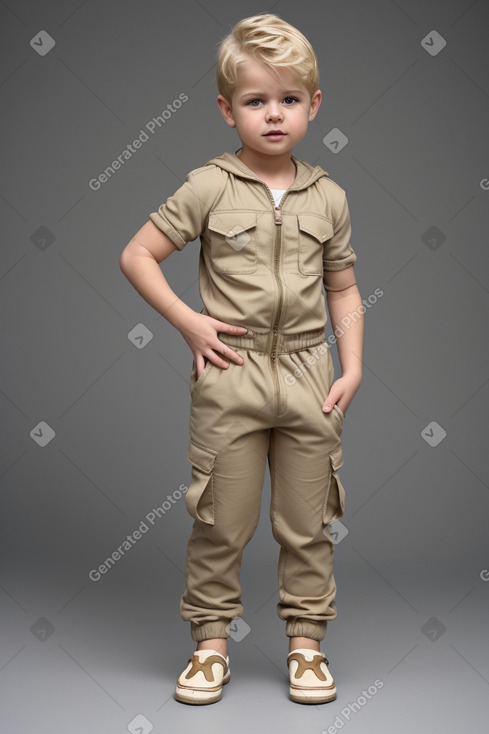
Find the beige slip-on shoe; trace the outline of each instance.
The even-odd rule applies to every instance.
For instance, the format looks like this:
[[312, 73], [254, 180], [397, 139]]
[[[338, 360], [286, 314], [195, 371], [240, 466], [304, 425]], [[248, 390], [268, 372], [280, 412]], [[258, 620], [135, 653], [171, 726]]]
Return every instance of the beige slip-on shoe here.
[[304, 648], [298, 648], [289, 652], [287, 659], [290, 685], [289, 696], [292, 701], [302, 703], [324, 703], [336, 699], [336, 689], [335, 682], [327, 666], [329, 662], [323, 652]]
[[222, 695], [222, 685], [228, 684], [230, 677], [229, 656], [225, 657], [220, 653], [212, 649], [202, 649], [196, 650], [188, 661], [188, 665], [178, 677], [174, 696], [176, 700], [191, 704], [208, 704], [220, 700]]

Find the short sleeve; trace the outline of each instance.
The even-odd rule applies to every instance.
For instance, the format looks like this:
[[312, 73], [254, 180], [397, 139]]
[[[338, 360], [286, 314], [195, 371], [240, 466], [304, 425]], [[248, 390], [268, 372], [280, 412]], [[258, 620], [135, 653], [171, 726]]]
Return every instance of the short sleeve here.
[[350, 244], [351, 230], [350, 216], [348, 203], [345, 194], [343, 207], [339, 216], [334, 222], [334, 235], [328, 240], [324, 242], [323, 259], [323, 271], [336, 271], [344, 269], [353, 264], [357, 261], [357, 256]]
[[205, 218], [208, 208], [201, 199], [193, 172], [190, 172], [187, 176], [184, 184], [158, 208], [158, 211], [150, 213], [149, 218], [163, 233], [167, 235], [176, 247], [181, 251], [187, 243], [197, 239], [203, 231]]

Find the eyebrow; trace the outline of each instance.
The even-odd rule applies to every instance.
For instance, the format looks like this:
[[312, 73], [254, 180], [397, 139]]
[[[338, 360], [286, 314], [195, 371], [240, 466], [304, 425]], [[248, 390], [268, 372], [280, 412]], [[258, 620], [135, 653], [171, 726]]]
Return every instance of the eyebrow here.
[[[248, 96], [253, 97], [258, 97], [263, 96], [263, 92], [248, 92], [244, 94], [238, 99], [242, 99], [248, 97]], [[292, 94], [299, 95], [303, 94], [303, 90], [285, 90], [287, 91], [283, 92], [283, 96], [287, 96]]]

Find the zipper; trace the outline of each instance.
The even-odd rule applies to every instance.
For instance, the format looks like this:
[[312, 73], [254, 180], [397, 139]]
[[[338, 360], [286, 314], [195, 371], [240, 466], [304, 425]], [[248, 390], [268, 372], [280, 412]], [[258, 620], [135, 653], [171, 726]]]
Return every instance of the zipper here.
[[283, 288], [279, 274], [279, 268], [281, 248], [282, 233], [281, 229], [283, 221], [282, 220], [281, 207], [288, 194], [287, 190], [281, 198], [280, 206], [277, 206], [269, 187], [265, 184], [267, 192], [273, 207], [276, 229], [276, 235], [274, 247], [274, 272], [279, 288], [279, 298], [277, 311], [274, 323], [272, 328], [273, 332], [272, 345], [271, 344], [270, 358], [272, 369], [272, 377], [274, 381], [276, 401], [276, 412], [278, 415], [280, 404], [278, 371], [277, 358], [278, 326], [282, 315], [283, 293]]

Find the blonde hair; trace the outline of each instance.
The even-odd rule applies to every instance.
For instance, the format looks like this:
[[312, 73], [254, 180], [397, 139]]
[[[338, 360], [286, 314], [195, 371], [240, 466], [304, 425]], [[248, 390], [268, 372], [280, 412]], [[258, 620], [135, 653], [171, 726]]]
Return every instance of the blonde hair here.
[[293, 71], [312, 97], [319, 85], [319, 69], [316, 55], [310, 43], [300, 31], [274, 14], [263, 13], [240, 20], [219, 44], [217, 55], [216, 80], [219, 91], [230, 103], [232, 94], [238, 83], [238, 66], [247, 56], [273, 67], [289, 68]]

